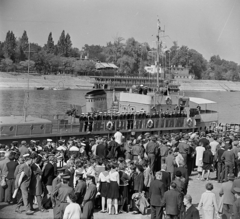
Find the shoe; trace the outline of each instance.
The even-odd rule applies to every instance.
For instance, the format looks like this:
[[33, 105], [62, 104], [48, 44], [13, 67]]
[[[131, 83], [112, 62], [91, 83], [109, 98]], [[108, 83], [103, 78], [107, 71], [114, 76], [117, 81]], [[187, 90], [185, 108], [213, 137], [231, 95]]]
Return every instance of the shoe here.
[[17, 213], [21, 214], [21, 212], [20, 208], [16, 208], [15, 211]]
[[27, 212], [26, 210], [26, 215], [33, 215], [34, 213], [34, 211], [28, 210]]
[[50, 212], [46, 209], [42, 209], [39, 211], [44, 212]]

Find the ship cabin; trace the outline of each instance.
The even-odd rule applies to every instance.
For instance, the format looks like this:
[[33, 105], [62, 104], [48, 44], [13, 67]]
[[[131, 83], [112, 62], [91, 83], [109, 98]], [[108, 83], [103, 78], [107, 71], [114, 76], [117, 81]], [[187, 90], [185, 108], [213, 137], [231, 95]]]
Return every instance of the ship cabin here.
[[[149, 92], [153, 92], [156, 91], [157, 83], [157, 77], [155, 76], [148, 77], [132, 76], [104, 76], [93, 76], [89, 78], [92, 84], [93, 84], [95, 89], [100, 89], [109, 90], [114, 89], [121, 90], [128, 90], [134, 85], [141, 85], [141, 84], [147, 87], [148, 87]], [[174, 81], [171, 80], [169, 84], [168, 85], [169, 90], [173, 92], [177, 92], [179, 91], [179, 87], [180, 85]], [[165, 80], [163, 78], [159, 78], [159, 86], [164, 88], [165, 84]]]

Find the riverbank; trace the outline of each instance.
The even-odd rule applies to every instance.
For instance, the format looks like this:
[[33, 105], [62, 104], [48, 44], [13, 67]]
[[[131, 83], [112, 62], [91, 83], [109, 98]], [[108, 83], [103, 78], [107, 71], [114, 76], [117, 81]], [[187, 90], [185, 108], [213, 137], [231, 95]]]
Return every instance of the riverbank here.
[[[35, 89], [39, 87], [43, 87], [46, 91], [47, 90], [55, 88], [62, 88], [79, 89], [83, 90], [84, 89], [88, 90], [92, 88], [93, 86], [90, 82], [90, 78], [84, 76], [78, 77], [59, 75], [31, 75], [33, 74], [29, 75], [29, 89]], [[22, 74], [10, 73], [0, 72], [0, 90], [17, 89], [27, 89], [28, 85], [28, 78], [27, 74]]]
[[[87, 90], [92, 89], [93, 85], [90, 82], [90, 78], [86, 76], [80, 76], [78, 77], [66, 75], [36, 75], [38, 74], [32, 75], [32, 73], [29, 77], [29, 89], [35, 89], [39, 87], [43, 87], [46, 90], [54, 88], [65, 88]], [[227, 91], [229, 92], [240, 91], [240, 82], [225, 81], [211, 80], [179, 80], [180, 88], [181, 91]], [[0, 72], [0, 90], [19, 89], [26, 89], [28, 86], [28, 78], [27, 74], [10, 73]]]

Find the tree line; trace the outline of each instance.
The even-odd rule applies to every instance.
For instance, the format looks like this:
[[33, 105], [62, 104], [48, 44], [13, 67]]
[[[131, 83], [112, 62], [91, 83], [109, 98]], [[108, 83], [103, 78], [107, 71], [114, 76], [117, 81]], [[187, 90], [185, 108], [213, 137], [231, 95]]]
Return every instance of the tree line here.
[[[36, 43], [29, 42], [26, 30], [18, 39], [12, 31], [8, 31], [4, 42], [0, 42], [0, 58], [2, 71], [13, 71], [22, 72], [27, 71], [29, 65], [31, 71], [35, 71], [42, 74], [62, 73], [73, 74], [77, 74], [84, 73], [89, 74], [96, 71], [95, 66], [96, 61], [113, 63], [119, 67], [117, 74], [130, 75], [146, 75], [147, 73], [144, 69], [145, 66], [154, 65], [156, 60], [156, 49], [150, 47], [148, 43], [141, 43], [133, 38], [125, 40], [121, 37], [116, 37], [112, 42], [108, 42], [105, 46], [85, 44], [81, 50], [72, 46], [71, 36], [63, 30], [56, 44], [50, 31], [45, 45], [41, 46]], [[222, 59], [217, 55], [212, 56], [208, 62], [198, 51], [184, 46], [178, 46], [177, 42], [173, 42], [173, 44], [169, 49], [161, 45], [161, 52], [158, 61], [167, 73], [172, 71], [172, 67], [176, 67], [180, 65], [189, 69], [190, 73], [194, 74], [197, 79], [205, 79], [228, 80], [236, 81], [240, 80], [240, 66], [234, 62]], [[30, 61], [27, 60], [29, 55]], [[29, 51], [30, 44], [30, 53]]]

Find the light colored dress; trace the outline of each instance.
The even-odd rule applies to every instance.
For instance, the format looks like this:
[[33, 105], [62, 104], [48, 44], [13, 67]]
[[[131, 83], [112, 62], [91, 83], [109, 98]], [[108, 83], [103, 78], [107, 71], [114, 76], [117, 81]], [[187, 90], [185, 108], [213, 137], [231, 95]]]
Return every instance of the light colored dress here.
[[202, 171], [203, 161], [202, 163], [203, 156], [203, 152], [204, 154], [205, 148], [202, 146], [197, 146], [195, 150], [196, 150], [196, 163], [195, 163], [198, 168], [198, 170], [196, 171], [200, 172]]
[[216, 196], [212, 191], [208, 191], [208, 190], [202, 194], [198, 207], [198, 209], [202, 208], [203, 212], [202, 210], [203, 215], [203, 219], [214, 219], [214, 215], [218, 208], [216, 200]]

